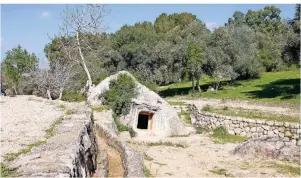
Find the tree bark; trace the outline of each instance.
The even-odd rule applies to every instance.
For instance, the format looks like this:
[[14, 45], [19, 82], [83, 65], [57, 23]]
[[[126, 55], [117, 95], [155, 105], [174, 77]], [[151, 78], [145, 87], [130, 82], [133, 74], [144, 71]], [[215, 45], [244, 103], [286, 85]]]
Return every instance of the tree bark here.
[[60, 89], [59, 100], [63, 99], [62, 98], [62, 96], [64, 89], [64, 87], [61, 87]]
[[197, 80], [196, 83], [196, 87], [198, 91], [198, 92], [202, 92], [201, 91], [199, 84], [199, 80]]
[[50, 91], [51, 90], [47, 89], [47, 95], [49, 100], [52, 100], [51, 93], [50, 95]]
[[17, 82], [15, 83], [13, 88], [16, 95], [20, 94], [19, 93], [19, 88], [18, 90], [19, 86], [19, 82]]
[[82, 65], [85, 71], [88, 78], [87, 85], [88, 85], [88, 89], [90, 89], [92, 85], [92, 81], [90, 73], [85, 63], [85, 60], [83, 55], [82, 52], [79, 39], [79, 32], [76, 33], [77, 39], [77, 44], [81, 59], [82, 63]]
[[192, 75], [192, 88], [193, 94], [195, 91], [194, 78], [194, 75]]

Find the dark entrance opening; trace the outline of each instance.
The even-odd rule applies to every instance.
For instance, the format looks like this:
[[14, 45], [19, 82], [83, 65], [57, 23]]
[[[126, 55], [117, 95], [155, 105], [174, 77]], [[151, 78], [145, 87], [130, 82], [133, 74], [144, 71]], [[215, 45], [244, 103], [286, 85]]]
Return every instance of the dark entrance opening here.
[[143, 114], [139, 114], [138, 118], [138, 122], [137, 127], [139, 129], [148, 129], [148, 123], [149, 115]]

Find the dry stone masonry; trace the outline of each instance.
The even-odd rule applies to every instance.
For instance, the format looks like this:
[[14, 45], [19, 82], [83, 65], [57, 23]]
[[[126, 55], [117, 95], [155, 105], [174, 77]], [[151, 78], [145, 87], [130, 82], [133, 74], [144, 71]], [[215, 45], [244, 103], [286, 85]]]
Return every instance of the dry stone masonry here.
[[210, 129], [213, 129], [219, 126], [223, 126], [227, 129], [230, 134], [245, 136], [255, 138], [263, 136], [276, 137], [286, 142], [290, 142], [295, 145], [301, 145], [301, 139], [300, 141], [301, 134], [300, 125], [299, 123], [281, 122], [269, 120], [257, 119], [251, 119], [236, 117], [226, 116], [204, 112], [203, 112], [194, 104], [189, 107], [191, 107], [191, 120], [193, 125], [197, 127], [206, 127]]

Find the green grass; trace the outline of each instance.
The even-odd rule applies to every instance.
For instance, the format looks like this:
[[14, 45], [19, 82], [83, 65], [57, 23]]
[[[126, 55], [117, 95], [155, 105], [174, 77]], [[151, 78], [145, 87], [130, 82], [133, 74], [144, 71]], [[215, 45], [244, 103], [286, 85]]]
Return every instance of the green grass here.
[[208, 171], [214, 174], [220, 175], [224, 175], [228, 172], [227, 171], [226, 169], [214, 167], [212, 170], [210, 170]]
[[71, 110], [67, 110], [65, 113], [65, 115], [71, 115], [73, 112]]
[[191, 112], [190, 108], [188, 107], [186, 111], [182, 110], [180, 110], [182, 111], [178, 114], [180, 119], [182, 120], [183, 119], [185, 125], [187, 126], [191, 126], [191, 120], [190, 116]]
[[[221, 84], [220, 90], [216, 92], [206, 92], [208, 88], [215, 80], [207, 76], [203, 77], [200, 81], [201, 87], [204, 92], [200, 93], [197, 97], [194, 96], [193, 98], [209, 98], [243, 100], [247, 100], [259, 102], [272, 103], [281, 104], [285, 104], [289, 106], [299, 107], [300, 101], [300, 72], [298, 68], [297, 70], [277, 72], [269, 72], [263, 73], [259, 79], [237, 81], [233, 83], [225, 81]], [[173, 84], [167, 86], [161, 87], [159, 93], [161, 96], [169, 98], [178, 97], [190, 98], [189, 96], [189, 92], [191, 89], [191, 82], [187, 82], [183, 83], [179, 83]]]
[[225, 128], [221, 126], [222, 127], [218, 127], [213, 130], [213, 134], [210, 136], [212, 137], [214, 142], [220, 144], [230, 143], [243, 142], [248, 138], [246, 137], [237, 135], [233, 135], [229, 134]]
[[187, 146], [183, 144], [177, 143], [168, 142], [164, 142], [160, 141], [161, 142], [153, 142], [147, 143], [147, 146], [168, 146], [177, 147], [186, 148]]
[[147, 178], [148, 177], [153, 177], [153, 176], [150, 171], [145, 165], [144, 167], [144, 172]]
[[112, 108], [109, 106], [97, 106], [95, 107], [89, 107], [93, 110], [91, 111], [100, 112], [106, 111]]
[[202, 127], [198, 126], [200, 127], [195, 127], [197, 135], [198, 134], [208, 133], [210, 130], [208, 127]]
[[285, 164], [273, 163], [275, 164], [272, 164], [268, 167], [272, 167], [275, 168], [281, 172], [288, 175], [292, 176], [296, 176], [300, 177], [301, 173], [300, 172], [300, 168], [301, 170], [300, 166], [293, 166]]
[[9, 154], [4, 155], [4, 160], [7, 161], [12, 161], [18, 157], [19, 156], [23, 154], [26, 154], [30, 152], [32, 148], [37, 147], [41, 145], [46, 143], [46, 141], [37, 141], [28, 145], [27, 146], [26, 148], [20, 150], [20, 151], [12, 153], [7, 153]]
[[57, 108], [61, 109], [65, 109], [66, 108], [65, 105], [61, 104], [62, 105], [58, 105]]
[[16, 175], [17, 168], [10, 168], [6, 165], [4, 163], [0, 163], [0, 177], [15, 177]]
[[223, 106], [225, 107], [214, 107], [207, 105], [201, 110], [204, 111], [223, 115], [232, 116], [242, 117], [249, 118], [260, 119], [269, 120], [273, 120], [283, 122], [300, 122], [300, 120], [298, 116], [285, 115], [281, 114], [276, 114], [269, 112], [264, 112], [259, 110], [251, 109], [238, 108]]
[[181, 106], [186, 105], [186, 103], [181, 101], [169, 101], [167, 102], [171, 105], [176, 105]]
[[46, 139], [50, 138], [50, 137], [54, 136], [55, 127], [60, 124], [61, 124], [64, 118], [62, 117], [58, 118], [58, 119], [54, 121], [50, 127], [50, 129], [49, 127], [46, 131]]

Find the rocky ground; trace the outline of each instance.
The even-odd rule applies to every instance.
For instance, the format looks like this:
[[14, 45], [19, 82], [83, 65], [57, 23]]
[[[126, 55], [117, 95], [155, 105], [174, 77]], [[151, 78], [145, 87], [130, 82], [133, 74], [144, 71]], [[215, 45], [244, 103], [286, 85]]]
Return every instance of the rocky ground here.
[[3, 160], [3, 156], [8, 153], [13, 153], [25, 148], [30, 144], [36, 142], [36, 141], [45, 139], [46, 130], [48, 129], [55, 120], [64, 115], [63, 111], [55, 105], [47, 102], [47, 100], [43, 100], [40, 98], [32, 96], [27, 96], [5, 97], [1, 96], [0, 104], [1, 112], [1, 151], [0, 155], [1, 163]]
[[[232, 152], [238, 144], [231, 143], [225, 144], [216, 144], [211, 140], [209, 136], [196, 134], [188, 137], [159, 138], [156, 140], [154, 139], [150, 142], [163, 142], [161, 146], [148, 146], [140, 139], [135, 139], [131, 142], [133, 147], [134, 147], [138, 150], [145, 152], [145, 164], [153, 176], [158, 177], [212, 177], [216, 176], [245, 177], [285, 177], [292, 176], [299, 177], [295, 174], [291, 173], [286, 170], [280, 169], [281, 165], [292, 166], [300, 169], [300, 165], [294, 162], [278, 161], [270, 159], [257, 159], [249, 157], [242, 157], [238, 155], [234, 155]], [[167, 146], [163, 143], [168, 142], [177, 143], [184, 146], [184, 148], [175, 146]]]
[[[200, 134], [193, 134], [187, 137], [169, 137], [165, 138], [151, 137], [141, 137], [130, 139], [127, 133], [126, 138], [120, 138], [129, 142], [132, 147], [145, 154], [144, 159], [145, 168], [149, 170], [151, 175], [157, 177], [214, 177], [218, 176], [249, 177], [285, 177], [292, 176], [299, 177], [292, 169], [300, 168], [300, 163], [267, 159], [253, 158], [253, 157], [237, 155], [233, 154], [234, 149], [238, 146], [238, 143], [218, 144], [214, 143], [208, 135]], [[58, 107], [59, 105], [44, 99], [39, 98], [32, 96], [17, 96], [15, 97], [1, 97], [0, 105], [1, 111], [1, 163], [5, 154], [19, 151], [38, 140], [44, 140], [46, 131], [57, 119], [66, 114], [64, 109]], [[189, 100], [185, 102], [195, 102], [200, 107], [206, 104], [225, 104], [229, 105], [273, 111], [281, 113], [290, 113], [297, 114], [299, 111], [293, 111], [287, 108], [253, 105], [249, 103], [226, 103], [220, 100], [189, 101]], [[107, 113], [94, 113], [94, 117], [99, 120], [104, 122], [104, 125], [113, 130], [117, 129], [106, 123]], [[115, 151], [107, 147], [106, 152], [111, 153], [109, 161], [111, 165], [111, 169], [114, 161], [120, 165], [121, 159], [115, 157]], [[124, 173], [111, 170], [112, 175], [121, 175]], [[124, 133], [118, 136], [123, 137]]]

